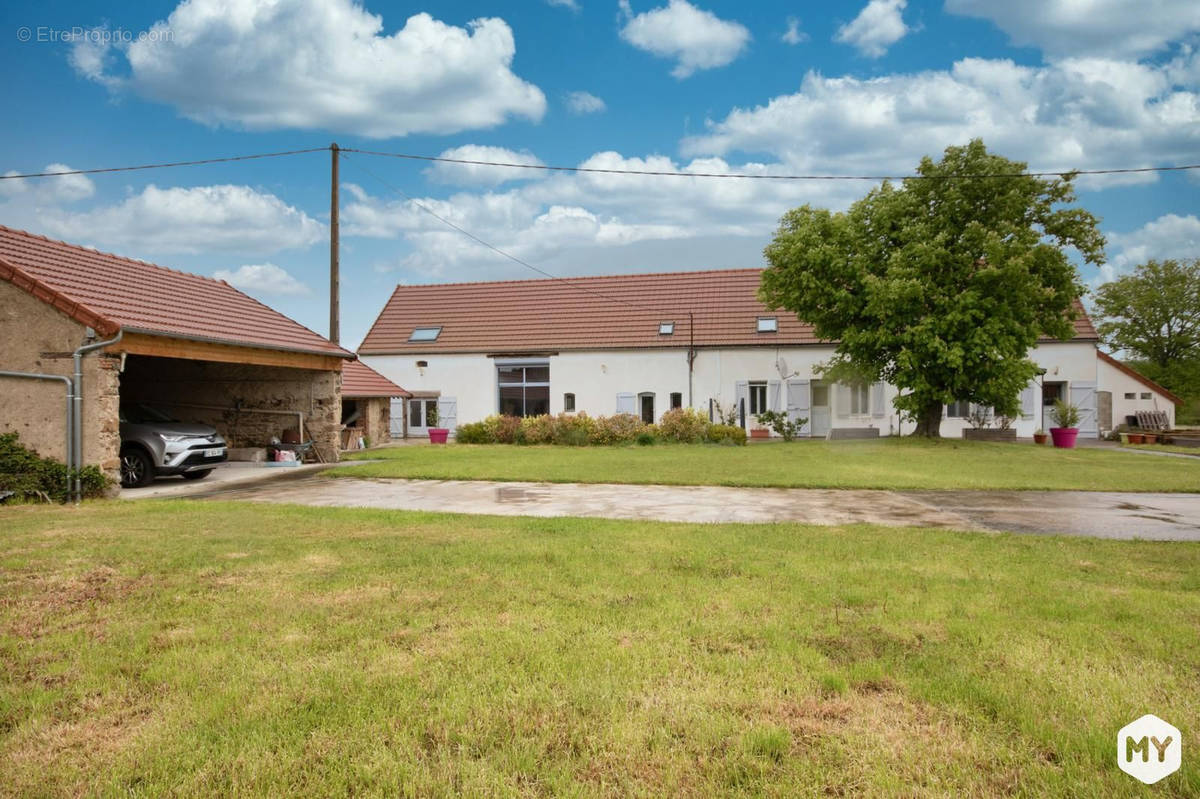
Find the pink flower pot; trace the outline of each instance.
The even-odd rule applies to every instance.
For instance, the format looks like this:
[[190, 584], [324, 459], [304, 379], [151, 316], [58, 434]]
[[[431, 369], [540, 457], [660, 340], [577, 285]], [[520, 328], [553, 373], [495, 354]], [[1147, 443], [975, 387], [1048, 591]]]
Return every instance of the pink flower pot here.
[[431, 444], [446, 444], [449, 430], [445, 428], [429, 428], [429, 439]]
[[1077, 428], [1051, 428], [1049, 431], [1055, 448], [1074, 448], [1077, 436], [1079, 432]]

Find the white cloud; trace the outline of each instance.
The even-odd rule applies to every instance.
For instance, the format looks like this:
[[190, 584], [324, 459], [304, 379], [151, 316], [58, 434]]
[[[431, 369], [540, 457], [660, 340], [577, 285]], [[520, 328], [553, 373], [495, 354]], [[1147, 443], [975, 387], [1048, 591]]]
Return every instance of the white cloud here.
[[683, 79], [700, 70], [725, 66], [737, 58], [750, 42], [751, 36], [747, 28], [739, 23], [720, 19], [709, 11], [698, 9], [685, 0], [670, 0], [667, 6], [634, 15], [628, 0], [621, 0], [620, 5], [626, 21], [619, 34], [625, 41], [640, 49], [661, 57], [675, 59], [677, 63], [671, 73], [676, 79]]
[[271, 263], [244, 265], [235, 270], [217, 270], [212, 277], [226, 282], [241, 290], [254, 295], [302, 295], [311, 293], [309, 287], [299, 281], [284, 269]]
[[[541, 171], [506, 167], [439, 162], [434, 162], [425, 174], [438, 183], [466, 186], [492, 186], [511, 181], [539, 179], [543, 176]], [[482, 161], [505, 164], [541, 165], [541, 161], [527, 151], [519, 152], [500, 147], [477, 145], [466, 145], [446, 150], [439, 154], [441, 158], [469, 161]]]
[[891, 45], [905, 36], [910, 30], [903, 20], [902, 13], [906, 6], [906, 0], [870, 0], [855, 19], [839, 28], [835, 36], [835, 41], [855, 46], [864, 56], [875, 58], [883, 56]]
[[1014, 44], [1037, 47], [1055, 57], [1086, 54], [1108, 57], [1136, 56], [1155, 52], [1173, 41], [1181, 41], [1200, 30], [1200, 4], [1192, 0], [1108, 0], [1010, 0], [945, 0], [945, 10], [951, 13], [990, 20], [1010, 36]]
[[326, 226], [271, 194], [259, 192], [247, 186], [219, 185], [188, 188], [162, 188], [150, 185], [119, 203], [80, 212], [54, 210], [45, 212], [38, 222], [54, 234], [69, 241], [88, 241], [120, 252], [193, 254], [219, 251], [249, 253], [269, 253], [287, 249], [307, 247], [326, 237]]
[[[1200, 94], [1173, 87], [1163, 68], [1145, 64], [1094, 59], [1072, 59], [1041, 67], [1019, 66], [1008, 60], [964, 59], [950, 69], [863, 79], [851, 77], [827, 78], [810, 71], [796, 94], [775, 97], [762, 107], [732, 110], [724, 119], [709, 122], [707, 134], [684, 140], [681, 151], [689, 155], [725, 155], [732, 152], [770, 153], [795, 172], [857, 174], [910, 174], [922, 155], [938, 156], [944, 147], [981, 137], [992, 151], [1027, 162], [1036, 171], [1162, 165], [1193, 158], [1200, 144]], [[1081, 179], [1080, 187], [1096, 187], [1157, 180], [1153, 174]]]
[[780, 38], [785, 43], [791, 45], [797, 45], [806, 41], [809, 39], [808, 35], [800, 30], [800, 20], [794, 16], [787, 19], [787, 28]]
[[604, 112], [607, 107], [604, 100], [586, 91], [573, 91], [566, 96], [566, 104], [569, 112], [576, 115], [583, 115]]
[[1200, 219], [1193, 215], [1182, 216], [1174, 214], [1166, 214], [1129, 233], [1106, 233], [1110, 261], [1102, 266], [1094, 285], [1107, 282], [1131, 271], [1135, 267], [1149, 260], [1184, 259], [1195, 258], [1200, 251]]
[[575, 12], [581, 11], [581, 5], [575, 0], [546, 0], [547, 3], [552, 6], [567, 8]]
[[[95, 186], [87, 176], [78, 174], [52, 177], [0, 180], [0, 198], [7, 200], [20, 200], [27, 205], [39, 206], [75, 202], [92, 197], [95, 192]], [[73, 171], [71, 166], [59, 163], [50, 163], [41, 172], [60, 173]], [[21, 173], [11, 169], [4, 175], [11, 176]]]
[[393, 35], [383, 35], [383, 19], [350, 0], [187, 0], [149, 30], [146, 36], [120, 48], [129, 72], [121, 76], [106, 70], [109, 53], [89, 40], [77, 41], [70, 60], [80, 74], [116, 89], [126, 88], [144, 97], [175, 106], [182, 115], [205, 124], [234, 126], [254, 130], [289, 129], [328, 129], [378, 138], [420, 133], [446, 133], [497, 126], [513, 115], [540, 121], [547, 105], [542, 91], [510, 71], [516, 48], [512, 31], [502, 18], [475, 19], [466, 29], [445, 24], [424, 13], [414, 15]]

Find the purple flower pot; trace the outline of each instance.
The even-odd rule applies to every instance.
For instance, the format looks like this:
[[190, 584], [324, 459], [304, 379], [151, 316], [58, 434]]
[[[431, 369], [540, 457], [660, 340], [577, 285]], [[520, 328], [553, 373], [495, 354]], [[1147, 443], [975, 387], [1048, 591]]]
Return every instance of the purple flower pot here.
[[1050, 432], [1053, 442], [1053, 446], [1057, 448], [1074, 448], [1079, 430], [1076, 428], [1050, 428]]

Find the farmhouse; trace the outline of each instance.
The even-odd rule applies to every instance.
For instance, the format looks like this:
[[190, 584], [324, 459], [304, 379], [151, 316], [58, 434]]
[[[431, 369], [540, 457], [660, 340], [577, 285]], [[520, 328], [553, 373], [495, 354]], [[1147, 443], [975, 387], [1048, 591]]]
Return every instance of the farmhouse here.
[[[289, 429], [312, 441], [326, 459], [337, 459], [341, 424], [341, 370], [355, 355], [223, 282], [0, 227], [0, 371], [73, 378], [76, 353], [82, 366], [79, 386], [82, 425], [79, 432], [83, 464], [98, 465], [115, 478], [119, 468], [121, 406], [136, 403], [155, 406], [180, 419], [213, 425], [232, 446], [259, 445]], [[67, 460], [69, 418], [64, 381], [10, 377], [0, 378], [0, 432], [18, 431], [23, 442], [44, 456]]]
[[[357, 351], [361, 359], [389, 378], [409, 388], [414, 396], [392, 410], [407, 420], [407, 436], [425, 436], [436, 408], [440, 426], [449, 428], [494, 414], [528, 415], [585, 412], [592, 414], [634, 413], [651, 422], [673, 407], [746, 409], [741, 423], [751, 428], [758, 413], [775, 409], [809, 420], [802, 434], [823, 437], [833, 430], [884, 435], [910, 433], [915, 425], [900, 418], [892, 403], [898, 390], [887, 384], [851, 385], [822, 381], [816, 368], [833, 355], [833, 344], [817, 339], [811, 327], [784, 310], [767, 308], [757, 298], [762, 269], [727, 270], [397, 287]], [[1068, 400], [1081, 408], [1081, 436], [1094, 438], [1125, 419], [1113, 415], [1113, 375], [1101, 366], [1097, 333], [1080, 306], [1072, 340], [1044, 340], [1029, 354], [1046, 372], [1022, 391], [1018, 435], [1053, 426], [1049, 413], [1056, 399]], [[941, 434], [957, 437], [968, 424], [969, 404], [963, 402], [948, 405]], [[1174, 397], [1143, 380], [1138, 391], [1174, 418]], [[1121, 372], [1120, 397], [1129, 393], [1127, 374]]]

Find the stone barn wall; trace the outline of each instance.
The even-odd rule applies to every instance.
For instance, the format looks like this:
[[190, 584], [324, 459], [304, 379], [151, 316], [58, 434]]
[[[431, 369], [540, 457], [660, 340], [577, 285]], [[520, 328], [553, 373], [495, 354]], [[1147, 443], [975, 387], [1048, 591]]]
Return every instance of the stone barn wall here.
[[[85, 326], [6, 281], [0, 281], [0, 369], [7, 370], [73, 376], [73, 351], [86, 342]], [[43, 456], [66, 461], [65, 411], [66, 387], [59, 381], [39, 381], [0, 377], [0, 432], [17, 432], [23, 444]], [[83, 439], [85, 465], [98, 465], [115, 480], [119, 471], [119, 375], [120, 357], [92, 352], [83, 359]]]
[[208, 424], [216, 428], [233, 447], [265, 446], [274, 438], [282, 438], [283, 431], [298, 427], [297, 411], [304, 415], [305, 440], [315, 440], [326, 460], [337, 460], [341, 415], [341, 372], [130, 355], [122, 378], [122, 397], [127, 402], [140, 402], [161, 407], [180, 420]]

